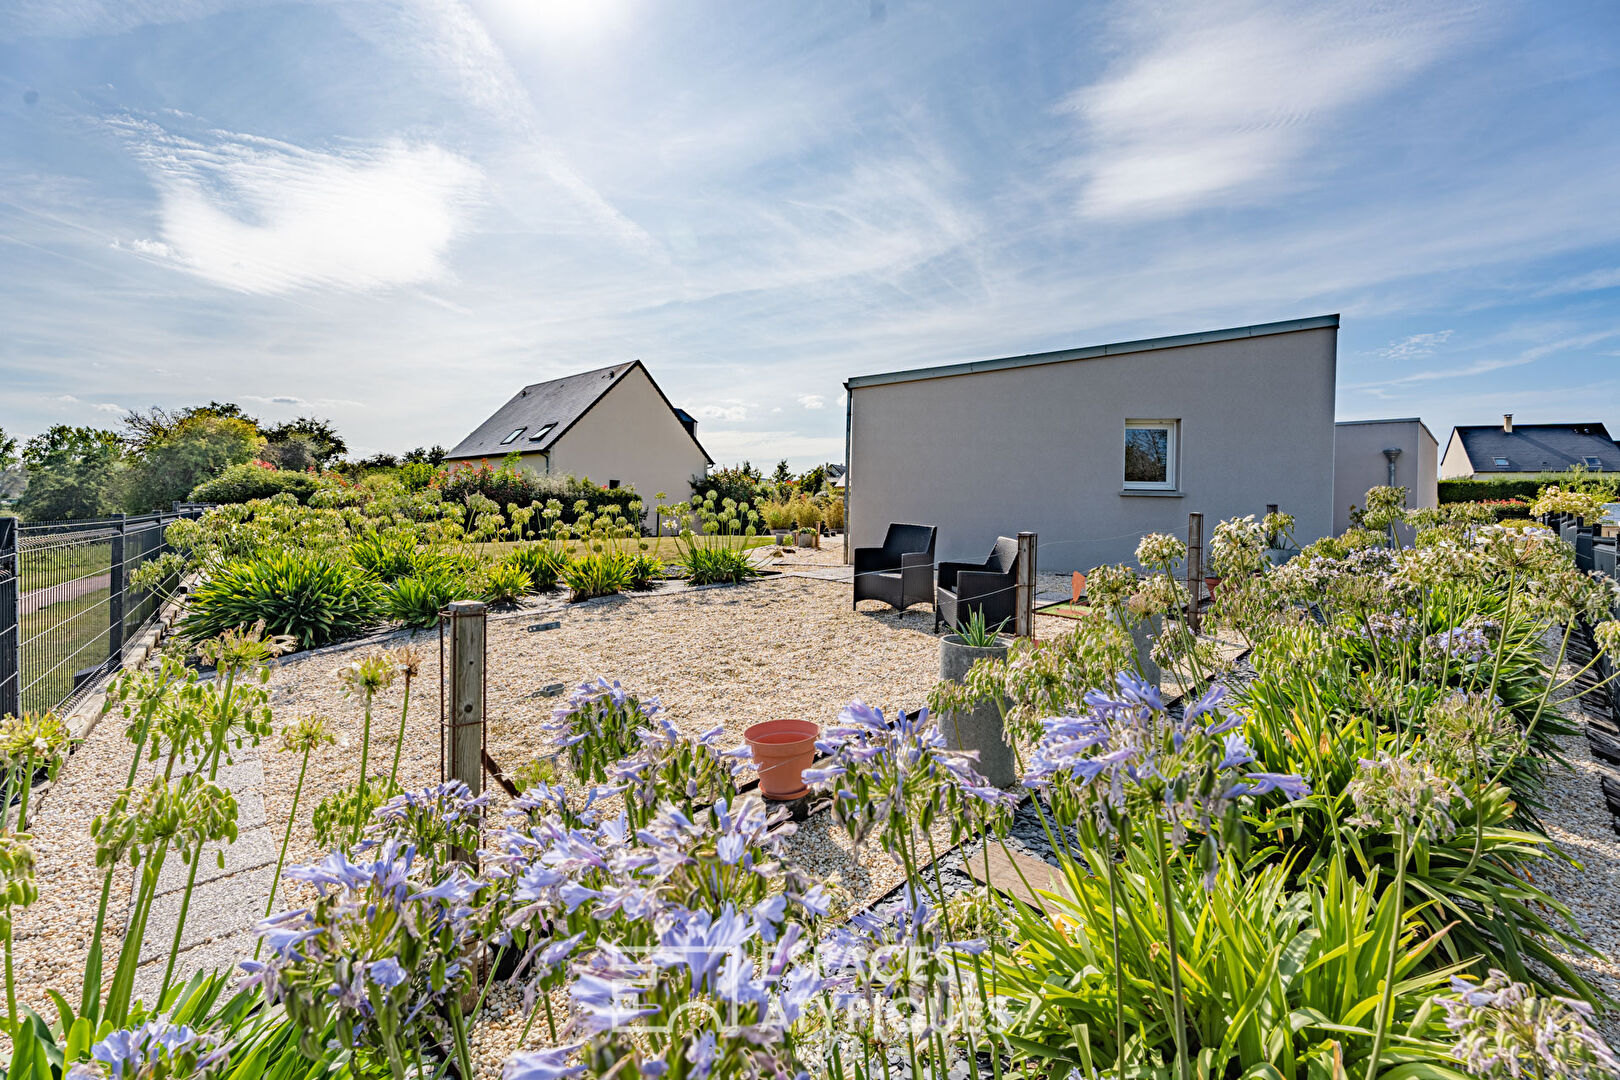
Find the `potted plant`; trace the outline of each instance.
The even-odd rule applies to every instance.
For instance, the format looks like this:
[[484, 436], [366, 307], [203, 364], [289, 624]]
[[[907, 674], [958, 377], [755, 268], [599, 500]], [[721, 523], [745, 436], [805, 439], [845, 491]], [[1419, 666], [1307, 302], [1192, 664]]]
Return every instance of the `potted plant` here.
[[766, 800], [791, 801], [805, 796], [808, 790], [801, 773], [814, 762], [816, 741], [820, 735], [819, 725], [809, 721], [794, 719], [779, 719], [752, 725], [744, 733], [758, 771], [760, 792]]
[[800, 547], [819, 548], [820, 525], [822, 518], [821, 512], [815, 504], [807, 499], [799, 498], [793, 502], [793, 518], [797, 528], [797, 542]]
[[1267, 556], [1273, 565], [1282, 565], [1300, 553], [1300, 548], [1296, 545], [1293, 534], [1296, 523], [1295, 515], [1274, 511], [1265, 516], [1262, 524], [1267, 538]]
[[[1004, 704], [991, 700], [979, 700], [966, 709], [949, 711], [940, 716], [937, 721], [948, 748], [978, 752], [979, 771], [996, 787], [1006, 787], [1017, 779], [1018, 771], [1014, 754], [1006, 739], [1002, 720]], [[976, 662], [982, 660], [1004, 661], [1009, 646], [999, 635], [1005, 621], [993, 627], [987, 624], [982, 607], [972, 611], [967, 621], [940, 640], [940, 677], [942, 682], [962, 683]]]
[[760, 505], [760, 513], [773, 536], [779, 540], [790, 537], [794, 524], [794, 515], [792, 507], [787, 502], [767, 502]]

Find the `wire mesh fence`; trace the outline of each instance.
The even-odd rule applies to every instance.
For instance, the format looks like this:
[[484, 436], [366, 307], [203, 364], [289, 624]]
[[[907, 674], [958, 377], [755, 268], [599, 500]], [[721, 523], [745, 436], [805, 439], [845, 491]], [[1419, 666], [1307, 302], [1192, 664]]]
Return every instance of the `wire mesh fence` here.
[[125, 646], [152, 619], [177, 582], [171, 580], [141, 589], [130, 584], [135, 569], [168, 550], [164, 529], [179, 518], [197, 515], [191, 511], [75, 522], [19, 522], [13, 518], [0, 518], [0, 714], [61, 709], [99, 675], [120, 665]]

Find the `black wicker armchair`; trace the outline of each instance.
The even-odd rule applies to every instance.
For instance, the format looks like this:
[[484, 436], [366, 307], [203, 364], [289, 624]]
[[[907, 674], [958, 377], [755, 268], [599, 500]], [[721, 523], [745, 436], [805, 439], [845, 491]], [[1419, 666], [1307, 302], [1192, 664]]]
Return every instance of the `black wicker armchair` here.
[[985, 621], [991, 628], [1014, 617], [1015, 610], [1018, 545], [1015, 539], [999, 536], [989, 557], [983, 563], [941, 562], [938, 568], [938, 582], [935, 589], [935, 632], [944, 624], [958, 629], [974, 610], [982, 610]]
[[880, 600], [901, 611], [915, 603], [927, 603], [932, 599], [933, 567], [937, 528], [930, 525], [890, 523], [883, 545], [877, 548], [855, 548], [854, 553], [853, 601], [855, 606], [863, 599]]

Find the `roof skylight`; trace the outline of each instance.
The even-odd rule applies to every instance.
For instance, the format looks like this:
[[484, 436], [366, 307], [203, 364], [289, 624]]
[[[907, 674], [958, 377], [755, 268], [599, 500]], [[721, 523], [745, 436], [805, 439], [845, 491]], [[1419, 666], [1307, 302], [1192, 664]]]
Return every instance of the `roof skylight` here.
[[544, 439], [557, 426], [556, 423], [550, 423], [541, 427], [534, 435], [530, 436], [530, 441], [538, 442]]
[[520, 437], [526, 429], [525, 427], [520, 427], [514, 430], [500, 441], [500, 445], [510, 444]]

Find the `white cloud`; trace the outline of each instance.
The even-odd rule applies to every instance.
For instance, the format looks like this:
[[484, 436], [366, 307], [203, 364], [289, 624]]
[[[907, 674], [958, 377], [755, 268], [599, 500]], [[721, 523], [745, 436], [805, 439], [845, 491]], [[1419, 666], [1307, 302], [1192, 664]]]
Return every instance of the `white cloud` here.
[[1546, 296], [1602, 290], [1620, 287], [1620, 267], [1590, 272], [1554, 283], [1541, 290], [1537, 295]]
[[213, 283], [244, 292], [278, 294], [302, 288], [321, 287], [365, 291], [430, 281], [446, 275], [445, 253], [463, 227], [469, 203], [482, 178], [477, 166], [437, 146], [393, 141], [370, 147], [318, 151], [238, 134], [212, 133], [207, 144], [171, 134], [148, 122], [127, 119], [117, 122], [161, 192], [162, 241], [140, 238], [128, 245], [145, 256], [163, 259]]
[[66, 404], [80, 405], [99, 412], [116, 415], [123, 415], [126, 411], [125, 407], [115, 403], [105, 402], [94, 403], [85, 401], [73, 395], [65, 394], [55, 397], [57, 401]]
[[1386, 359], [1405, 360], [1430, 355], [1450, 338], [1455, 331], [1449, 329], [1441, 331], [1415, 334], [1391, 343], [1377, 352], [1379, 356]]
[[799, 395], [796, 399], [802, 407], [808, 410], [819, 410], [825, 408], [825, 399], [823, 395], [817, 394], [805, 394]]
[[1109, 219], [1166, 216], [1213, 203], [1258, 200], [1286, 183], [1285, 172], [1328, 132], [1328, 122], [1344, 108], [1386, 91], [1432, 61], [1458, 36], [1458, 21], [1446, 14], [1416, 14], [1409, 5], [1378, 6], [1318, 3], [1274, 4], [1253, 0], [1195, 1], [1176, 7], [1136, 5], [1123, 25], [1124, 56], [1098, 81], [1073, 93], [1063, 105], [1081, 124], [1085, 149], [1067, 168], [1081, 180], [1080, 205], [1084, 216]]
[[750, 404], [734, 399], [729, 399], [721, 403], [701, 406], [694, 410], [696, 416], [704, 419], [738, 422], [747, 419]]

